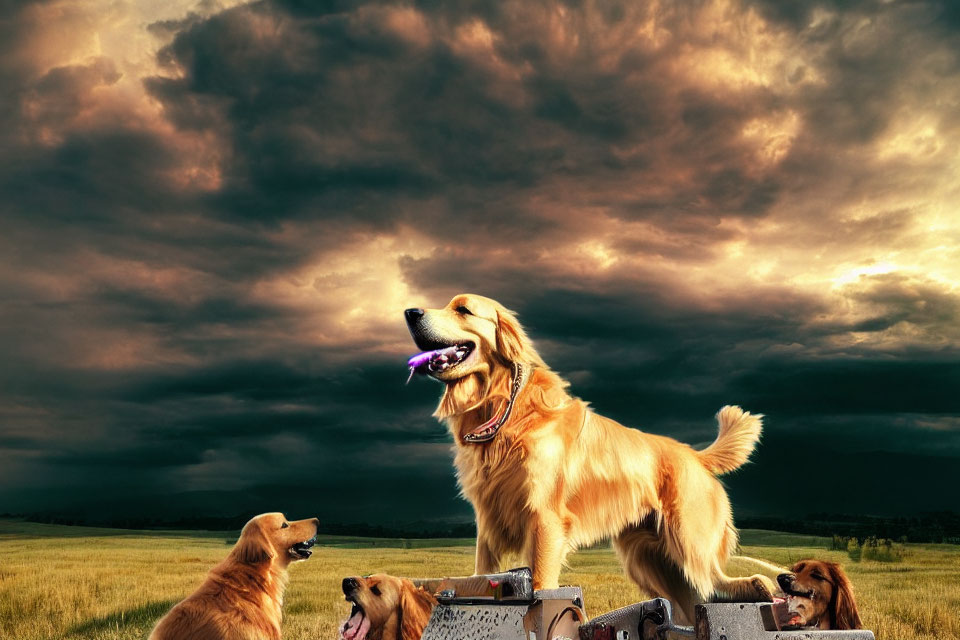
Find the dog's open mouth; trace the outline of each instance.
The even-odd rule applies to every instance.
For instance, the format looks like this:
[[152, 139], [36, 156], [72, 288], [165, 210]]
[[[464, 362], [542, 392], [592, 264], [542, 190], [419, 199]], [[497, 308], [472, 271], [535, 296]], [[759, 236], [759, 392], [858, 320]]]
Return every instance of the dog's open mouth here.
[[309, 539], [296, 543], [288, 549], [288, 553], [295, 559], [308, 559], [312, 554], [311, 548], [313, 547], [316, 541], [316, 535]]
[[408, 363], [411, 379], [415, 372], [427, 375], [442, 373], [460, 364], [467, 359], [474, 349], [473, 343], [466, 342], [461, 344], [455, 344], [422, 352], [409, 358]]
[[783, 589], [784, 593], [788, 596], [790, 596], [808, 599], [813, 599], [814, 593], [812, 589], [807, 591], [803, 591], [796, 588], [796, 587], [791, 586]]
[[364, 640], [371, 625], [370, 619], [366, 615], [361, 605], [357, 602], [355, 598], [349, 596], [345, 599], [353, 605], [348, 620], [342, 625], [341, 634], [343, 640]]

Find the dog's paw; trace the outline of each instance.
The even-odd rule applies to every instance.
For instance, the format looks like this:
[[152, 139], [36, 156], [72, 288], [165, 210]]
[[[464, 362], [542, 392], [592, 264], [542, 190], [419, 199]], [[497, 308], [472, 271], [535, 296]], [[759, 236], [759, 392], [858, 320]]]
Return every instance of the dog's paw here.
[[773, 595], [776, 590], [776, 587], [771, 579], [763, 575], [757, 574], [751, 577], [751, 583], [757, 594], [757, 601], [774, 602], [774, 597]]

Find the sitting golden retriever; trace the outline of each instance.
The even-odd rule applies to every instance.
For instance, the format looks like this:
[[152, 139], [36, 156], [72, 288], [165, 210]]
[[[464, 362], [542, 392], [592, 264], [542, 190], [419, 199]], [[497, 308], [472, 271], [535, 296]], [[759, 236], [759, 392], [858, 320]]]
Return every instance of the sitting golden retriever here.
[[310, 558], [319, 523], [316, 518], [290, 522], [280, 513], [268, 513], [254, 517], [244, 527], [238, 541], [226, 559], [210, 571], [206, 580], [194, 593], [172, 608], [157, 624], [148, 640], [277, 640], [281, 639], [282, 599], [287, 580], [287, 569], [291, 562]]
[[519, 553], [533, 570], [535, 589], [557, 587], [562, 564], [568, 552], [610, 536], [629, 577], [643, 590], [670, 598], [691, 622], [694, 604], [720, 591], [727, 598], [745, 601], [772, 600], [773, 582], [765, 576], [728, 577], [723, 569], [738, 541], [726, 492], [715, 476], [734, 470], [745, 463], [760, 435], [762, 418], [728, 405], [718, 412], [719, 437], [701, 452], [670, 438], [629, 429], [590, 410], [586, 402], [567, 394], [567, 384], [545, 364], [511, 311], [487, 297], [465, 294], [456, 296], [442, 309], [406, 309], [405, 317], [414, 341], [424, 352], [410, 358], [411, 374], [427, 374], [446, 384], [435, 416], [446, 421], [455, 441], [455, 464], [461, 489], [475, 509], [477, 533], [475, 572], [494, 573], [505, 553]]
[[348, 577], [343, 580], [342, 587], [346, 600], [353, 604], [350, 616], [341, 629], [341, 637], [345, 640], [419, 640], [437, 602], [436, 598], [422, 587], [415, 586], [412, 580], [381, 574], [364, 577]]
[[791, 569], [790, 573], [779, 574], [777, 580], [785, 596], [789, 620], [784, 624], [785, 628], [811, 628], [842, 630], [863, 628], [853, 592], [852, 584], [840, 566], [835, 563], [808, 559], [797, 562]]

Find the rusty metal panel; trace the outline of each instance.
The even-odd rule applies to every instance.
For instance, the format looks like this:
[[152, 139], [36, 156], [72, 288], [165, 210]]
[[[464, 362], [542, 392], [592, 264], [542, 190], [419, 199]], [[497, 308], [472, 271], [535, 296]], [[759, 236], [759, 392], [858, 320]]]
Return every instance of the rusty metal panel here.
[[474, 604], [440, 604], [435, 607], [429, 622], [423, 633], [421, 640], [527, 640], [522, 620], [528, 609], [527, 605]]
[[582, 592], [579, 587], [562, 587], [558, 589], [532, 592], [528, 601], [508, 599], [496, 600], [491, 596], [440, 597], [420, 640], [547, 640], [547, 634], [554, 638], [575, 638], [578, 624], [587, 618], [583, 610]]
[[827, 631], [814, 629], [788, 630], [778, 630], [770, 603], [711, 603], [697, 605], [695, 609], [696, 621], [693, 627], [677, 625], [672, 622], [672, 610], [669, 601], [658, 598], [625, 607], [596, 617], [580, 627], [580, 640], [875, 640], [873, 632], [867, 630]]
[[697, 605], [695, 609], [695, 618], [696, 640], [875, 640], [873, 632], [868, 630], [821, 630], [817, 629], [777, 630], [770, 611], [771, 603], [713, 603]]
[[606, 638], [614, 640], [693, 640], [694, 634], [693, 627], [675, 625], [672, 620], [672, 607], [668, 600], [661, 598], [652, 599], [609, 612], [592, 619], [580, 627], [580, 640], [602, 640]]

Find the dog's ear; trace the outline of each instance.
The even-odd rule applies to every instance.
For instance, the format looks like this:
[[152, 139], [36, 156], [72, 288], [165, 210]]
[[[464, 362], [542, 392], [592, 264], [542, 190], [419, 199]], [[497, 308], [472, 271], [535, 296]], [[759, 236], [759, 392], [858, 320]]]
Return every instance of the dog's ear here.
[[840, 630], [859, 629], [863, 627], [854, 596], [852, 584], [839, 564], [826, 562], [827, 567], [834, 585], [834, 591], [830, 613], [832, 620], [832, 629]]
[[511, 312], [504, 309], [497, 309], [497, 352], [506, 360], [510, 362], [524, 361], [528, 359], [528, 355], [532, 350], [532, 344], [516, 318]]
[[276, 556], [273, 548], [258, 522], [249, 522], [242, 531], [240, 538], [234, 548], [234, 553], [240, 562], [248, 564], [258, 564], [272, 560]]
[[420, 640], [423, 630], [429, 621], [433, 608], [436, 603], [435, 598], [421, 587], [417, 587], [409, 579], [402, 579], [401, 584], [399, 603], [402, 618], [401, 629], [401, 637], [397, 640]]

